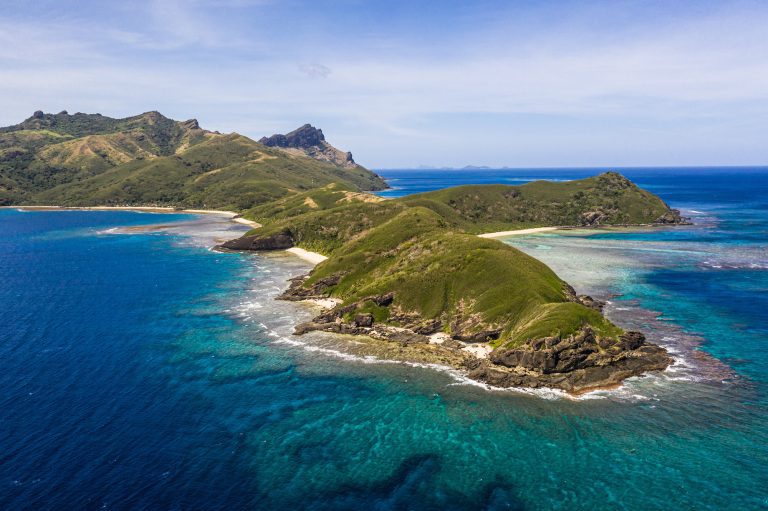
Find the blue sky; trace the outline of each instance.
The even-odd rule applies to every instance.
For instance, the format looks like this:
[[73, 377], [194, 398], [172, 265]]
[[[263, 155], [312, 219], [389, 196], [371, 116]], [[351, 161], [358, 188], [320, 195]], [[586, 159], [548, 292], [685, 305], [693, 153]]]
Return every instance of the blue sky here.
[[68, 1], [0, 1], [0, 125], [15, 124], [36, 110], [97, 112], [119, 118], [154, 109], [176, 119], [198, 118], [204, 128], [226, 132], [235, 131], [254, 137], [288, 131], [308, 121], [323, 129], [330, 143], [352, 152], [360, 163], [375, 168], [425, 165], [556, 166], [734, 165], [768, 164], [768, 1], [464, 1], [409, 2], [224, 0]]

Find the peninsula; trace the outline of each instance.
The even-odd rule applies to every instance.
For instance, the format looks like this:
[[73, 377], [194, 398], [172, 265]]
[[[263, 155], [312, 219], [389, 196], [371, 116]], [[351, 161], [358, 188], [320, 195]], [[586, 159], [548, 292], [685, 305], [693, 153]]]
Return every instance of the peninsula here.
[[240, 238], [221, 244], [224, 250], [300, 250], [319, 254], [317, 266], [307, 275], [293, 279], [281, 298], [288, 300], [326, 300], [335, 304], [307, 323], [296, 326], [297, 336], [315, 330], [362, 336], [416, 350], [422, 357], [464, 369], [473, 378], [495, 386], [551, 387], [574, 393], [617, 384], [627, 377], [666, 368], [672, 361], [663, 348], [647, 342], [641, 332], [626, 332], [603, 316], [601, 302], [577, 293], [543, 263], [491, 237], [515, 230], [573, 226], [677, 224], [685, 220], [661, 200], [613, 171], [569, 183], [539, 181], [520, 186], [470, 185], [388, 200], [365, 192], [387, 187], [379, 176], [355, 163], [351, 154], [332, 147], [321, 132], [308, 124], [286, 135], [275, 135], [255, 141], [238, 134], [225, 135], [201, 129], [195, 120], [176, 122], [154, 111], [121, 120], [99, 115], [37, 112], [23, 123], [0, 129], [0, 204], [17, 206], [47, 204], [74, 207], [101, 206], [137, 206], [228, 210], [260, 225]]

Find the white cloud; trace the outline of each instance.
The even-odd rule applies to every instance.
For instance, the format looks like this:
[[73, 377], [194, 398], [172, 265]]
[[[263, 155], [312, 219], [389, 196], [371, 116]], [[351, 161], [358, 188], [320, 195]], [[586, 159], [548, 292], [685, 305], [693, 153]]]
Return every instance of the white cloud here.
[[328, 67], [322, 64], [316, 63], [309, 64], [303, 64], [299, 66], [300, 71], [306, 75], [311, 78], [326, 78], [331, 74], [332, 70]]
[[[527, 115], [552, 117], [551, 133], [565, 132], [556, 119], [566, 118], [590, 127], [597, 137], [591, 143], [586, 129], [569, 133], [594, 150], [629, 133], [647, 141], [649, 155], [654, 144], [677, 137], [694, 145], [717, 136], [751, 140], [746, 130], [765, 130], [768, 108], [768, 20], [739, 13], [704, 17], [605, 35], [579, 32], [579, 26], [556, 33], [483, 33], [483, 37], [455, 36], [456, 51], [449, 56], [403, 51], [411, 42], [390, 41], [386, 48], [362, 42], [356, 45], [341, 36], [336, 44], [319, 48], [290, 32], [278, 41], [255, 37], [205, 19], [206, 2], [181, 3], [176, 0], [155, 0], [147, 5], [153, 20], [149, 27], [111, 26], [76, 35], [58, 22], [0, 23], [0, 97], [5, 98], [0, 114], [2, 125], [17, 122], [37, 108], [98, 111], [121, 116], [155, 108], [179, 117], [199, 117], [204, 126], [225, 131], [234, 129], [255, 136], [292, 128], [303, 122], [323, 122], [326, 133], [360, 157], [385, 163], [393, 156], [429, 163], [429, 156], [416, 157], [418, 150], [440, 151], [443, 146], [457, 146], [457, 135], [453, 130], [463, 116], [488, 117], [486, 125], [464, 133], [461, 141], [470, 153], [473, 146], [520, 138], [541, 149], [553, 142], [529, 139], [512, 120], [505, 125], [516, 132], [498, 135], [492, 118]], [[768, 156], [763, 145], [750, 148], [750, 154]], [[600, 134], [600, 119], [614, 132]], [[202, 47], [213, 54], [199, 55], [194, 49]], [[573, 152], [565, 137], [559, 143]], [[534, 133], [540, 138], [548, 132], [544, 128]]]

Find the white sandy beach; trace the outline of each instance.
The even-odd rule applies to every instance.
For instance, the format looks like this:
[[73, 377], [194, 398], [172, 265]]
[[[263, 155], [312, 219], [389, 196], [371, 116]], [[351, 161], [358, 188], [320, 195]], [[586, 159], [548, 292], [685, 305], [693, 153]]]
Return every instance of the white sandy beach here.
[[538, 228], [534, 228], [515, 230], [486, 233], [478, 235], [479, 237], [486, 238], [495, 238], [519, 235], [523, 235], [539, 233], [544, 232], [554, 231], [560, 229], [559, 227], [540, 227]]
[[232, 218], [233, 221], [239, 223], [250, 226], [250, 227], [254, 228], [258, 228], [262, 226], [260, 223], [253, 221], [240, 217], [235, 217], [237, 218]]
[[293, 247], [286, 250], [286, 251], [295, 255], [311, 263], [316, 265], [328, 259], [327, 257], [321, 254], [314, 252], [308, 251], [304, 249], [296, 247]]
[[108, 206], [74, 207], [49, 206], [5, 206], [2, 208], [10, 208], [25, 211], [53, 211], [60, 210], [64, 211], [71, 210], [100, 211], [135, 211], [159, 213], [177, 213], [210, 214], [228, 216], [232, 221], [256, 228], [263, 226], [257, 222], [240, 217], [238, 213], [232, 211], [222, 210], [190, 209], [176, 209], [171, 207], [151, 206]]
[[[255, 228], [263, 227], [259, 223], [240, 217], [238, 213], [230, 211], [222, 210], [188, 209], [181, 210], [169, 207], [139, 206], [104, 206], [82, 207], [40, 206], [5, 206], [2, 208], [9, 208], [21, 210], [38, 211], [65, 211], [69, 210], [102, 211], [116, 210], [121, 211], [137, 211], [159, 213], [178, 213], [209, 214], [227, 216], [233, 221], [239, 223]], [[321, 254], [296, 247], [285, 250], [315, 265], [324, 261], [328, 258]]]

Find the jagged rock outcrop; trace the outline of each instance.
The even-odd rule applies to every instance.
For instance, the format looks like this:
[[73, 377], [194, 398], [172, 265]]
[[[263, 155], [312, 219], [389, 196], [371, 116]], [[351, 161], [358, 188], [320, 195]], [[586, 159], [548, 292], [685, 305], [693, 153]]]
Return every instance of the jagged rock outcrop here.
[[320, 279], [307, 288], [304, 284], [308, 276], [301, 276], [290, 279], [291, 284], [287, 290], [277, 297], [279, 300], [298, 301], [312, 299], [316, 299], [327, 298], [329, 288], [338, 284], [343, 276], [343, 274], [339, 273]]
[[655, 220], [655, 224], [686, 224], [690, 223], [690, 219], [682, 216], [680, 210], [676, 209], [670, 209], [670, 210]]
[[512, 349], [498, 349], [492, 352], [488, 360], [471, 360], [466, 363], [471, 378], [499, 387], [550, 387], [572, 392], [584, 391], [593, 388], [610, 386], [620, 383], [623, 379], [650, 371], [665, 369], [672, 361], [665, 349], [655, 345], [646, 343], [643, 334], [636, 332], [628, 332], [617, 339], [597, 339], [590, 328], [586, 327], [580, 332], [565, 338], [553, 337], [531, 340], [522, 346]]
[[606, 302], [595, 299], [590, 296], [585, 294], [577, 295], [575, 290], [569, 284], [565, 283], [563, 287], [566, 297], [570, 302], [579, 303], [589, 308], [602, 312]]
[[354, 160], [351, 153], [342, 151], [334, 147], [327, 142], [321, 129], [315, 128], [308, 123], [287, 134], [276, 134], [269, 137], [263, 137], [258, 142], [264, 145], [290, 150], [297, 150], [317, 160], [324, 161], [343, 168], [355, 168], [360, 166]]
[[201, 129], [197, 119], [190, 119], [188, 120], [180, 123], [182, 127], [182, 128], [190, 130], [197, 130]]
[[[643, 333], [631, 331], [614, 338], [597, 336], [588, 325], [572, 336], [531, 339], [522, 345], [512, 348], [499, 347], [492, 351], [487, 359], [474, 357], [465, 350], [469, 344], [494, 342], [501, 334], [501, 329], [489, 329], [477, 331], [461, 331], [459, 323], [451, 323], [451, 337], [445, 336], [439, 348], [461, 355], [469, 377], [497, 387], [549, 387], [577, 393], [591, 389], [616, 385], [626, 378], [650, 371], [665, 369], [672, 361], [665, 349], [653, 344], [646, 343]], [[377, 296], [371, 296], [356, 302], [324, 311], [310, 321], [297, 325], [294, 334], [299, 335], [314, 331], [366, 336], [376, 339], [400, 343], [404, 346], [430, 343], [430, 335], [441, 331], [443, 323], [435, 319], [425, 319], [413, 312], [405, 312], [397, 307], [394, 292]], [[344, 274], [334, 274], [305, 286], [308, 276], [295, 277], [279, 299], [295, 301], [329, 297], [331, 289], [342, 280]], [[585, 295], [578, 295], [566, 283], [565, 292], [573, 301], [600, 311], [604, 303]], [[378, 323], [370, 312], [361, 312], [370, 304], [389, 308], [390, 314], [385, 323]]]
[[591, 227], [598, 226], [609, 216], [606, 212], [599, 210], [597, 211], [590, 211], [582, 213], [581, 218], [581, 225], [586, 227], [587, 226]]

